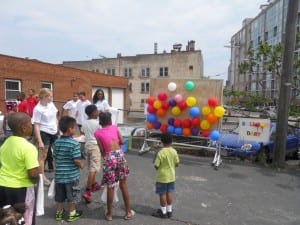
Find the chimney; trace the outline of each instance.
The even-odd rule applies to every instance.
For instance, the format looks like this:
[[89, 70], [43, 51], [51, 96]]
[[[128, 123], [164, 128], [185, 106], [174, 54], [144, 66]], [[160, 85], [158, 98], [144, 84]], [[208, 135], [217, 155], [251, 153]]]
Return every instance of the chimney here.
[[157, 54], [157, 42], [155, 42], [154, 45], [154, 54]]

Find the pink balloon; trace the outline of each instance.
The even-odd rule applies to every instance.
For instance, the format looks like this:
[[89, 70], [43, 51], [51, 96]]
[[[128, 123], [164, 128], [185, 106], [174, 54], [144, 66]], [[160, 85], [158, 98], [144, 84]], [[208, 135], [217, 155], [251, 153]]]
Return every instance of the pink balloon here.
[[183, 99], [182, 95], [178, 94], [177, 95], [176, 94], [174, 98], [177, 103], [181, 102]]

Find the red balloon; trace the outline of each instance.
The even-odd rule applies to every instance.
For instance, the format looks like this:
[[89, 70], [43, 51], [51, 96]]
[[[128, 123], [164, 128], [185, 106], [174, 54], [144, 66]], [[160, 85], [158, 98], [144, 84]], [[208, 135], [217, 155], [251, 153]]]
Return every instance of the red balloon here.
[[183, 122], [179, 119], [175, 119], [174, 124], [175, 127], [181, 127], [182, 123]]
[[152, 105], [148, 105], [147, 108], [147, 112], [151, 114], [154, 114], [156, 110], [155, 109]]
[[161, 101], [165, 101], [167, 98], [167, 94], [164, 92], [160, 92], [158, 95], [158, 99]]
[[192, 124], [192, 123], [190, 119], [184, 119], [182, 123], [182, 127], [185, 128], [190, 128]]
[[208, 130], [202, 130], [201, 133], [203, 137], [208, 137], [210, 135], [210, 131]]
[[146, 104], [152, 105], [153, 105], [153, 104], [155, 100], [155, 98], [151, 96], [149, 96], [146, 101], [148, 103]]
[[201, 121], [200, 118], [196, 117], [194, 117], [193, 119], [192, 117], [191, 124], [193, 127], [199, 127]]
[[183, 133], [184, 136], [190, 136], [191, 134], [191, 129], [189, 128], [184, 128], [182, 133]]
[[214, 107], [217, 106], [218, 100], [215, 98], [209, 98], [208, 100], [208, 104], [210, 107]]
[[168, 127], [168, 125], [166, 124], [162, 124], [160, 128], [160, 131], [165, 132], [167, 131]]
[[165, 102], [162, 102], [162, 108], [166, 110], [169, 108], [169, 104], [166, 100]]
[[164, 109], [160, 108], [156, 111], [156, 115], [159, 117], [164, 117], [166, 115], [166, 111]]
[[177, 103], [179, 108], [182, 110], [186, 109], [187, 107], [187, 105], [185, 101], [183, 101], [185, 100], [181, 101], [178, 103]]

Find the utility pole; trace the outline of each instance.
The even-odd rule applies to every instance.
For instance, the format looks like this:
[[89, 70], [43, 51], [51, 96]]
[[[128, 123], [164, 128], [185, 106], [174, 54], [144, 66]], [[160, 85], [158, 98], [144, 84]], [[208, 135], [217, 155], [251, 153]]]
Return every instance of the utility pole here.
[[290, 103], [291, 93], [291, 80], [293, 73], [293, 62], [295, 46], [296, 38], [296, 26], [298, 7], [299, 0], [289, 0], [288, 3], [287, 17], [286, 24], [284, 42], [284, 46], [283, 59], [281, 80], [279, 101], [276, 135], [274, 154], [273, 161], [273, 166], [281, 168], [285, 166], [286, 141], [288, 118], [288, 112]]

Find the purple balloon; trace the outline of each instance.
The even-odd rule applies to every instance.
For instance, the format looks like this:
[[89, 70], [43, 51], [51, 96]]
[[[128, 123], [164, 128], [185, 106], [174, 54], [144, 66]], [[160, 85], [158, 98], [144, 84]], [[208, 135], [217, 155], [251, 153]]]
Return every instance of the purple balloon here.
[[193, 136], [197, 136], [199, 133], [199, 128], [195, 127], [191, 128], [191, 133]]
[[168, 119], [168, 124], [173, 126], [174, 124], [175, 119], [171, 117]]
[[160, 129], [161, 125], [162, 124], [158, 121], [155, 121], [153, 124], [154, 128], [156, 129]]
[[175, 99], [170, 99], [169, 101], [169, 105], [173, 107], [174, 105], [175, 107], [177, 103], [176, 103]]

